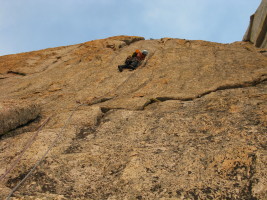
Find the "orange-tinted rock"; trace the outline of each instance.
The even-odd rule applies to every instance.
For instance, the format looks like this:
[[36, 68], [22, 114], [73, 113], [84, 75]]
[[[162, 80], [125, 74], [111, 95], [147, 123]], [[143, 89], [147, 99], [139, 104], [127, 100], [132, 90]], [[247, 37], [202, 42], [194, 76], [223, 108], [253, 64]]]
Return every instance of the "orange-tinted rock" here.
[[[246, 42], [226, 44], [165, 38], [158, 40], [145, 40], [141, 37], [119, 36], [75, 45], [0, 57], [0, 101], [22, 100], [40, 105], [40, 125], [48, 116], [52, 116], [18, 165], [5, 179], [3, 185], [5, 192], [14, 187], [49, 147], [53, 141], [60, 134], [59, 138], [45, 160], [20, 188], [15, 195], [17, 199], [32, 199], [37, 198], [64, 199], [192, 199], [266, 199], [267, 158], [266, 153], [267, 101], [266, 90], [267, 59], [263, 51]], [[36, 132], [32, 131], [2, 137], [0, 141], [0, 174], [4, 173], [10, 166], [27, 141]], [[149, 55], [142, 65], [134, 71], [125, 70], [120, 73], [117, 68], [135, 49], [148, 49]]]

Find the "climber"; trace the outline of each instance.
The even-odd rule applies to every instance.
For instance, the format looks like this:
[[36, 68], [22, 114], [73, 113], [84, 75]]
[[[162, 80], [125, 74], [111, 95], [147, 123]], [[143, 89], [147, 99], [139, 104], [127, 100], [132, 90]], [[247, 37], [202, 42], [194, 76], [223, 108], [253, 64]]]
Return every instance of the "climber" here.
[[135, 70], [141, 63], [146, 57], [148, 55], [148, 51], [147, 50], [143, 50], [142, 53], [140, 50], [136, 50], [132, 55], [127, 57], [125, 61], [125, 64], [123, 65], [119, 65], [118, 68], [120, 72], [122, 72], [124, 68], [125, 69]]

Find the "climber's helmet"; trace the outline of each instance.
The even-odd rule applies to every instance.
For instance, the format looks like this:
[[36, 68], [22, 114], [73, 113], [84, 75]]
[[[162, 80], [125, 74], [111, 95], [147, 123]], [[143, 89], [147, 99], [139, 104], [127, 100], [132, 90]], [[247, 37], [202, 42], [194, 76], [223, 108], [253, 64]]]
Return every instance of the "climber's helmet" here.
[[147, 54], [148, 56], [148, 51], [147, 50], [143, 50], [142, 53], [142, 54], [146, 56]]

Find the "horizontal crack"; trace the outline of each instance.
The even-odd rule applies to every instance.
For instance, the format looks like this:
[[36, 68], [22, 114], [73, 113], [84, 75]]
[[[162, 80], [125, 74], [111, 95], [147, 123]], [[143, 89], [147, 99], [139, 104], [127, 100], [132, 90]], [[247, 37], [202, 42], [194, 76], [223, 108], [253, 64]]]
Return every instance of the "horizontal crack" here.
[[6, 139], [12, 137], [13, 137], [22, 133], [27, 132], [33, 131], [35, 128], [34, 123], [38, 124], [40, 122], [41, 118], [41, 116], [39, 115], [37, 116], [33, 119], [30, 120], [24, 124], [19, 125], [16, 127], [7, 131], [1, 135], [0, 136], [0, 140]]
[[238, 83], [236, 84], [230, 85], [226, 85], [220, 86], [214, 90], [211, 90], [203, 93], [192, 99], [193, 100], [197, 98], [200, 98], [211, 93], [224, 90], [233, 89], [237, 89], [241, 88], [252, 87], [262, 83], [262, 82], [267, 81], [267, 79], [266, 74], [263, 74], [262, 76], [255, 80], [251, 82]]
[[263, 74], [262, 76], [255, 80], [251, 82], [247, 82], [236, 84], [230, 85], [226, 85], [220, 86], [213, 90], [207, 91], [201, 94], [197, 95], [193, 97], [184, 97], [186, 98], [180, 97], [166, 97], [168, 96], [162, 97], [158, 97], [149, 99], [145, 104], [144, 103], [143, 109], [149, 105], [158, 102], [162, 102], [171, 100], [186, 101], [192, 101], [196, 99], [201, 98], [205, 96], [214, 92], [231, 89], [237, 89], [242, 88], [253, 87], [258, 85], [266, 81], [267, 81], [267, 79], [266, 74]]
[[14, 74], [17, 75], [26, 76], [26, 74], [21, 72], [11, 71], [11, 70], [6, 73], [10, 74]]
[[[195, 95], [197, 96], [187, 97], [171, 97], [165, 96], [152, 98], [148, 99], [146, 103], [138, 109], [130, 109], [133, 110], [143, 110], [149, 105], [158, 102], [162, 102], [171, 100], [186, 101], [192, 101], [196, 99], [201, 98], [211, 93], [224, 90], [251, 87], [255, 86], [264, 82], [267, 81], [267, 77], [266, 76], [267, 74], [263, 74], [262, 76], [255, 80], [250, 82], [239, 83], [230, 85], [224, 85], [220, 86], [215, 89], [207, 91], [201, 94]], [[90, 106], [92, 105], [99, 104], [113, 99], [117, 96], [112, 96], [114, 97], [108, 97], [96, 98], [92, 100], [88, 103], [84, 103], [84, 105]], [[114, 107], [112, 108], [108, 106], [100, 106], [103, 113], [106, 113], [111, 110], [125, 109], [128, 110], [128, 109], [120, 107]]]
[[105, 102], [110, 100], [114, 98], [112, 97], [105, 97], [103, 98], [95, 99], [90, 103], [89, 104], [89, 105], [93, 105]]
[[86, 102], [82, 102], [79, 100], [76, 101], [76, 103], [86, 106], [90, 106], [102, 103], [113, 99], [115, 97], [103, 97], [101, 98], [95, 98], [91, 100]]
[[130, 109], [122, 107], [100, 107], [100, 108], [103, 114], [104, 113], [105, 114], [106, 113], [112, 110], [112, 111], [117, 110], [124, 110], [131, 111], [135, 111], [144, 110], [142, 109]]

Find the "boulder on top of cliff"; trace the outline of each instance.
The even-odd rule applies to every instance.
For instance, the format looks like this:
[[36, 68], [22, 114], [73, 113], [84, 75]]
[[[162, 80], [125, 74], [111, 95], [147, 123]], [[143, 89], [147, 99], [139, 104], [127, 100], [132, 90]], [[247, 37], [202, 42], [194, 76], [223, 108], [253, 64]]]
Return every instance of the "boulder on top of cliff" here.
[[256, 12], [250, 18], [250, 23], [248, 28], [243, 38], [243, 41], [249, 41], [253, 43], [256, 47], [265, 48], [267, 48], [267, 0], [262, 0], [262, 1]]

